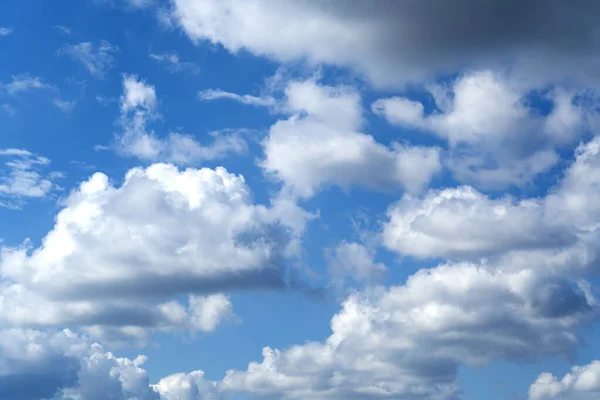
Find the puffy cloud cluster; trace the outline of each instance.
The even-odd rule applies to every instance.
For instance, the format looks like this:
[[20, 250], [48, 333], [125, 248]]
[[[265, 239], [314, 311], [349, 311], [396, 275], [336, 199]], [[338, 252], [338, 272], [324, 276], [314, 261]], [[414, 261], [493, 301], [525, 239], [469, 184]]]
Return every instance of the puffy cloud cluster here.
[[538, 3], [513, 0], [498, 2], [483, 2], [475, 0], [460, 0], [457, 4], [439, 0], [423, 2], [389, 2], [373, 7], [370, 0], [337, 0], [324, 2], [317, 0], [249, 0], [211, 0], [199, 2], [194, 0], [172, 0], [171, 19], [195, 42], [205, 41], [223, 46], [233, 53], [243, 50], [284, 62], [304, 60], [314, 65], [323, 63], [348, 67], [363, 74], [373, 83], [380, 86], [396, 85], [443, 73], [454, 73], [465, 67], [498, 67], [515, 60], [519, 71], [529, 79], [561, 78], [565, 75], [597, 83], [598, 43], [590, 38], [595, 37], [598, 4], [592, 0], [586, 0], [573, 5], [554, 0], [542, 7]]
[[529, 390], [529, 400], [591, 400], [597, 398], [600, 394], [600, 361], [594, 360], [590, 364], [582, 366], [574, 366], [561, 380], [550, 373], [542, 373], [531, 386]]
[[214, 384], [204, 380], [202, 371], [195, 371], [189, 374], [177, 374], [163, 378], [157, 385], [151, 385], [147, 373], [143, 368], [146, 358], [143, 354], [133, 359], [117, 357], [110, 352], [106, 352], [102, 346], [68, 330], [57, 332], [42, 332], [33, 330], [12, 329], [0, 331], [0, 396], [4, 399], [33, 400], [99, 400], [103, 399], [126, 400], [216, 400]]
[[[217, 292], [239, 289], [283, 287], [287, 256], [302, 232], [304, 214], [298, 210], [295, 220], [289, 219], [294, 210], [283, 201], [271, 207], [253, 204], [251, 194], [242, 177], [227, 172], [224, 168], [179, 170], [170, 164], [155, 164], [145, 169], [131, 169], [120, 186], [114, 186], [103, 173], [97, 173], [70, 194], [56, 218], [55, 225], [37, 248], [27, 241], [20, 248], [3, 247], [0, 260], [0, 326], [86, 326], [92, 333], [109, 335], [107, 339], [132, 336], [141, 340], [148, 329], [187, 329], [211, 331], [223, 320], [233, 317], [231, 305], [227, 297]], [[169, 298], [192, 293], [186, 306]]]
[[543, 355], [568, 354], [577, 341], [576, 333], [579, 326], [597, 315], [594, 299], [588, 292], [559, 278], [547, 278], [531, 270], [512, 272], [468, 263], [442, 265], [430, 270], [421, 270], [409, 278], [406, 284], [352, 296], [345, 301], [341, 312], [334, 316], [331, 323], [332, 333], [325, 341], [294, 346], [283, 351], [266, 348], [263, 352], [264, 360], [260, 363], [251, 363], [246, 371], [229, 371], [220, 384], [222, 390], [251, 393], [265, 398], [296, 399], [405, 399], [459, 399], [459, 392], [456, 377], [459, 364], [480, 365], [494, 359], [525, 361]]
[[403, 188], [408, 191], [415, 192], [421, 191], [441, 168], [439, 148], [413, 146], [394, 143], [389, 147], [377, 142], [372, 136], [359, 132], [362, 125], [363, 111], [359, 93], [353, 87], [320, 85], [314, 80], [289, 82], [285, 90], [285, 109], [292, 114], [289, 118], [277, 121], [270, 129], [268, 137], [263, 141], [265, 157], [261, 164], [265, 171], [285, 183], [292, 192], [304, 197], [312, 196], [316, 191], [334, 185], [347, 189], [356, 185], [379, 190], [394, 188]]
[[[600, 210], [595, 199], [600, 195], [598, 191], [600, 154], [600, 140], [596, 138], [577, 149], [575, 162], [566, 170], [563, 179], [546, 197], [517, 200], [511, 197], [491, 198], [470, 187], [430, 191], [423, 199], [407, 195], [387, 210], [389, 219], [384, 225], [382, 239], [387, 248], [402, 254], [418, 257], [439, 257], [453, 259], [475, 259], [501, 256], [502, 262], [518, 268], [528, 262], [540, 264], [535, 259], [547, 260], [553, 255], [556, 263], [563, 264], [562, 270], [593, 265], [597, 257], [598, 222], [600, 218]], [[559, 255], [565, 256], [558, 261]], [[578, 263], [576, 254], [580, 254]], [[548, 263], [541, 263], [548, 268]]]
[[530, 88], [519, 81], [487, 71], [468, 73], [454, 81], [450, 87], [432, 85], [429, 90], [439, 110], [426, 115], [423, 104], [403, 97], [395, 97], [377, 100], [371, 107], [376, 114], [383, 116], [393, 124], [425, 130], [447, 140], [450, 148], [449, 166], [457, 179], [486, 188], [504, 188], [510, 185], [522, 186], [530, 183], [536, 176], [554, 166], [560, 159], [557, 150], [576, 141], [589, 128], [590, 114], [577, 100], [579, 93], [557, 90], [546, 95], [553, 105], [549, 115], [541, 116], [526, 103], [526, 96], [531, 94]]
[[245, 142], [239, 135], [212, 133], [213, 143], [209, 145], [200, 144], [192, 135], [171, 132], [164, 138], [157, 136], [149, 127], [150, 123], [160, 117], [158, 110], [158, 101], [155, 87], [132, 75], [125, 75], [123, 79], [123, 93], [120, 99], [121, 105], [121, 123], [123, 131], [117, 138], [117, 150], [125, 155], [134, 156], [145, 161], [161, 161], [174, 163], [180, 165], [189, 165], [203, 161], [221, 158], [230, 153], [243, 153], [246, 148]]

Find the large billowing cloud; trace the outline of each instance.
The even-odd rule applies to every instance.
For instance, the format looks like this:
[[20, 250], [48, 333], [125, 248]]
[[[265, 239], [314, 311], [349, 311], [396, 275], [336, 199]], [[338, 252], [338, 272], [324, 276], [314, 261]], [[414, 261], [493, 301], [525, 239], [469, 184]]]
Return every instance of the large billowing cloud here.
[[[129, 334], [140, 334], [131, 327], [166, 329], [176, 328], [206, 331], [213, 330], [219, 322], [232, 316], [231, 305], [227, 297], [216, 292], [238, 289], [283, 287], [286, 258], [303, 228], [303, 212], [295, 212], [286, 202], [278, 202], [272, 207], [253, 204], [252, 197], [243, 177], [229, 173], [224, 168], [179, 170], [170, 164], [155, 164], [145, 169], [130, 169], [121, 185], [113, 185], [103, 173], [97, 173], [70, 194], [56, 218], [55, 226], [37, 247], [26, 241], [20, 248], [2, 247], [0, 264], [3, 281], [0, 287], [0, 325], [5, 326], [83, 326], [110, 329], [130, 329]], [[187, 306], [169, 299], [191, 293]], [[288, 215], [297, 215], [293, 221]]]
[[267, 399], [441, 399], [458, 399], [457, 371], [461, 363], [477, 366], [495, 359], [526, 361], [544, 355], [568, 354], [577, 342], [576, 333], [581, 324], [597, 316], [595, 300], [586, 290], [558, 277], [549, 277], [543, 272], [528, 270], [511, 272], [485, 266], [465, 263], [442, 265], [430, 270], [422, 270], [411, 276], [404, 285], [353, 295], [345, 301], [341, 312], [334, 316], [331, 323], [332, 333], [325, 341], [297, 345], [283, 351], [265, 348], [262, 363], [251, 363], [246, 371], [229, 371], [220, 384], [221, 390], [248, 393]]
[[393, 85], [442, 73], [456, 72], [465, 67], [503, 66], [515, 60], [529, 78], [560, 77], [564, 74], [596, 81], [598, 68], [597, 15], [599, 6], [594, 0], [585, 0], [570, 5], [559, 0], [522, 2], [518, 0], [495, 1], [462, 0], [452, 3], [443, 0], [425, 1], [392, 1], [374, 6], [371, 0], [336, 0], [330, 1], [308, 0], [225, 0], [172, 0], [172, 17], [192, 40], [209, 42], [222, 45], [231, 52], [245, 50], [281, 61], [306, 60], [313, 64], [324, 63], [349, 67], [362, 73], [377, 85]]
[[268, 137], [263, 141], [265, 157], [261, 164], [267, 173], [282, 181], [296, 194], [307, 197], [328, 186], [336, 185], [346, 189], [356, 185], [378, 190], [403, 189], [413, 192], [421, 191], [441, 168], [439, 149], [394, 143], [389, 147], [377, 142], [372, 136], [359, 132], [362, 125], [363, 111], [359, 93], [351, 87], [321, 85], [312, 80], [300, 82], [290, 82], [285, 91], [285, 109], [292, 114], [289, 118], [276, 122], [270, 129]]
[[376, 101], [371, 107], [376, 114], [383, 116], [393, 124], [428, 131], [448, 141], [450, 149], [449, 168], [459, 180], [486, 188], [504, 188], [510, 185], [523, 186], [529, 184], [537, 175], [546, 171], [556, 164], [560, 158], [557, 151], [577, 141], [590, 127], [592, 113], [584, 106], [585, 98], [579, 93], [560, 90], [541, 95], [553, 105], [549, 114], [544, 116], [527, 104], [531, 89], [515, 79], [488, 71], [471, 72], [459, 78], [449, 86], [432, 85], [429, 89], [438, 110], [426, 114], [423, 103], [402, 97], [393, 97]]

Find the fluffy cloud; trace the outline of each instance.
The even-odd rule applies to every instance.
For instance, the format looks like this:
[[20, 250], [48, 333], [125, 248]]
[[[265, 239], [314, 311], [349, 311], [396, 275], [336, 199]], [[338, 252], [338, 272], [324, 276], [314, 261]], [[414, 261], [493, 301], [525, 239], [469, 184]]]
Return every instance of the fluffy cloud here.
[[75, 61], [83, 65], [94, 78], [103, 78], [108, 70], [114, 65], [114, 53], [118, 51], [117, 47], [104, 40], [102, 40], [98, 46], [90, 42], [84, 42], [73, 45], [66, 45], [58, 50], [58, 54], [66, 55]]
[[45, 332], [11, 329], [13, 330], [0, 330], [0, 397], [15, 400], [37, 400], [41, 399], [62, 400], [94, 400], [98, 399], [131, 400], [214, 400], [214, 384], [203, 380], [203, 371], [195, 371], [189, 374], [178, 374], [164, 378], [156, 385], [151, 385], [147, 374], [143, 367], [146, 357], [141, 355], [134, 359], [122, 358], [104, 350], [102, 346], [68, 330], [60, 332]]
[[245, 392], [264, 398], [303, 399], [456, 399], [460, 398], [456, 378], [460, 363], [476, 366], [497, 359], [526, 361], [544, 355], [568, 354], [577, 342], [576, 333], [581, 324], [596, 317], [597, 311], [594, 298], [583, 288], [572, 285], [569, 281], [530, 270], [511, 272], [479, 265], [465, 263], [442, 265], [430, 270], [421, 270], [409, 278], [406, 284], [353, 295], [344, 302], [342, 311], [335, 315], [331, 322], [332, 334], [324, 341], [294, 346], [284, 351], [264, 348], [262, 363], [251, 363], [246, 371], [228, 371], [220, 386], [222, 391]]
[[360, 96], [354, 89], [344, 86], [335, 87], [320, 85], [313, 80], [301, 82], [290, 82], [285, 91], [286, 99], [285, 107], [292, 115], [287, 119], [278, 121], [270, 128], [269, 135], [263, 142], [265, 157], [261, 165], [267, 173], [282, 181], [294, 192], [305, 197], [313, 195], [316, 190], [332, 185], [337, 185], [345, 189], [358, 185], [379, 190], [400, 187], [413, 192], [420, 191], [441, 168], [438, 148], [419, 147], [394, 143], [390, 148], [379, 143], [371, 136], [358, 132], [362, 124], [362, 109]]
[[7, 36], [11, 34], [13, 30], [12, 28], [0, 27], [0, 36]]
[[598, 398], [600, 391], [600, 361], [594, 360], [590, 364], [582, 366], [574, 366], [561, 380], [550, 373], [542, 373], [532, 385], [529, 390], [529, 400], [592, 400]]
[[586, 254], [590, 260], [579, 262], [570, 257], [558, 262], [570, 267], [591, 265], [596, 258], [597, 248], [596, 242], [600, 212], [597, 202], [600, 177], [597, 171], [600, 164], [600, 139], [596, 138], [577, 148], [575, 161], [566, 171], [563, 180], [543, 198], [517, 200], [507, 196], [493, 199], [469, 187], [430, 191], [423, 199], [407, 195], [403, 199], [389, 208], [388, 213], [389, 220], [385, 223], [382, 235], [383, 243], [390, 249], [402, 254], [420, 257], [438, 257], [456, 259], [480, 258], [502, 255], [505, 261], [510, 258], [512, 263], [523, 257], [532, 261], [541, 254]]
[[221, 158], [230, 153], [242, 153], [246, 148], [245, 142], [239, 135], [212, 133], [213, 143], [209, 145], [204, 145], [198, 142], [193, 136], [179, 133], [170, 133], [164, 138], [160, 138], [147, 127], [151, 122], [159, 117], [158, 104], [155, 87], [131, 75], [124, 75], [123, 86], [124, 91], [121, 97], [121, 123], [123, 132], [117, 139], [117, 149], [123, 154], [137, 157], [147, 161], [165, 161], [183, 165]]
[[487, 188], [503, 188], [512, 184], [521, 186], [530, 183], [533, 178], [552, 167], [560, 158], [555, 150], [575, 142], [585, 131], [587, 118], [584, 110], [576, 101], [576, 94], [557, 90], [547, 95], [554, 107], [548, 116], [537, 115], [526, 103], [526, 97], [530, 92], [528, 88], [520, 83], [494, 74], [489, 71], [481, 71], [468, 74], [456, 80], [451, 87], [432, 86], [430, 90], [439, 110], [426, 115], [422, 103], [399, 97], [377, 100], [372, 106], [374, 112], [388, 119], [391, 123], [429, 131], [447, 140], [451, 149], [449, 166], [459, 180]]
[[194, 42], [205, 41], [222, 45], [231, 52], [245, 50], [281, 61], [305, 60], [313, 64], [325, 63], [350, 67], [364, 74], [376, 85], [394, 85], [443, 72], [455, 72], [465, 66], [474, 67], [503, 65], [507, 58], [519, 60], [518, 66], [529, 78], [538, 79], [566, 75], [597, 81], [596, 75], [598, 44], [587, 39], [593, 37], [596, 23], [593, 17], [598, 11], [598, 5], [592, 1], [585, 1], [573, 7], [554, 0], [546, 7], [514, 0], [484, 3], [476, 0], [462, 0], [456, 5], [441, 0], [422, 2], [390, 2], [375, 8], [369, 0], [339, 0], [324, 2], [315, 0], [289, 1], [260, 0], [242, 1], [237, 0], [217, 1], [172, 0], [172, 17]]
[[189, 293], [200, 294], [238, 289], [283, 287], [286, 257], [302, 232], [305, 217], [301, 211], [284, 214], [282, 210], [294, 211], [288, 204], [275, 202], [272, 208], [253, 204], [251, 194], [242, 177], [227, 172], [224, 168], [178, 170], [174, 165], [156, 164], [144, 169], [131, 169], [120, 186], [113, 186], [104, 174], [96, 173], [70, 194], [56, 218], [55, 225], [37, 248], [27, 241], [19, 248], [3, 247], [0, 260], [0, 271], [4, 280], [0, 287], [0, 326], [86, 326], [95, 334], [144, 336], [145, 332], [131, 328], [212, 330], [223, 320], [233, 317], [230, 301], [220, 293], [205, 297], [190, 296], [187, 307], [168, 298]]
[[9, 159], [4, 164], [4, 168], [0, 167], [0, 206], [4, 206], [14, 208], [19, 208], [23, 201], [28, 198], [38, 198], [46, 196], [51, 190], [60, 188], [54, 181], [62, 175], [58, 173], [51, 173], [43, 174], [42, 170], [50, 164], [50, 160], [46, 157], [38, 156], [24, 149], [0, 149], [0, 158]]

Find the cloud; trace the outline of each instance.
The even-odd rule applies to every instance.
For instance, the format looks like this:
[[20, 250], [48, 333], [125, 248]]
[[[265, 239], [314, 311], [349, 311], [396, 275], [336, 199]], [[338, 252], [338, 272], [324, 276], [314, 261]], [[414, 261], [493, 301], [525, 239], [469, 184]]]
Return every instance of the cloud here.
[[400, 126], [420, 129], [434, 134], [448, 141], [450, 152], [449, 167], [459, 180], [488, 189], [502, 189], [512, 185], [523, 186], [530, 183], [539, 174], [546, 171], [560, 160], [556, 151], [576, 142], [590, 128], [588, 112], [576, 102], [578, 94], [557, 90], [547, 95], [547, 99], [552, 102], [552, 111], [546, 116], [541, 116], [526, 103], [526, 98], [532, 91], [518, 82], [488, 71], [479, 71], [466, 74], [453, 82], [450, 87], [431, 86], [430, 91], [440, 111], [434, 111], [426, 115], [422, 103], [401, 97], [381, 99], [373, 103], [372, 108], [375, 114], [385, 117], [389, 122]]
[[185, 71], [194, 74], [198, 74], [200, 70], [199, 66], [192, 62], [182, 62], [179, 57], [176, 53], [172, 52], [173, 53], [167, 53], [157, 54], [151, 53], [149, 57], [164, 65], [167, 70], [172, 73], [182, 72]]
[[318, 399], [461, 399], [457, 383], [457, 373], [460, 365], [480, 366], [493, 360], [528, 361], [546, 355], [569, 354], [577, 342], [576, 332], [582, 324], [596, 317], [597, 311], [593, 297], [564, 279], [529, 270], [510, 272], [481, 265], [463, 263], [441, 265], [435, 268], [421, 270], [409, 277], [406, 284], [387, 288], [377, 288], [350, 296], [344, 303], [342, 310], [331, 319], [332, 334], [324, 341], [296, 345], [282, 351], [265, 347], [261, 363], [250, 363], [246, 371], [228, 371], [220, 386], [221, 391], [247, 393], [258, 397], [291, 400]]
[[6, 114], [11, 115], [11, 116], [16, 114], [18, 110], [9, 104], [3, 103], [5, 104], [0, 105], [0, 107]]
[[301, 82], [291, 82], [286, 89], [286, 108], [292, 115], [287, 119], [278, 121], [270, 128], [269, 135], [263, 142], [265, 157], [261, 165], [267, 173], [282, 181], [296, 193], [305, 197], [312, 196], [316, 190], [332, 185], [337, 185], [345, 189], [355, 185], [381, 190], [400, 188], [413, 192], [421, 191], [441, 168], [439, 148], [413, 146], [394, 143], [389, 147], [379, 143], [371, 136], [358, 131], [362, 124], [362, 109], [360, 96], [354, 89], [344, 86], [336, 87], [321, 85], [313, 80]]
[[69, 101], [58, 99], [54, 99], [53, 101], [53, 105], [59, 109], [64, 112], [71, 112], [74, 108], [76, 104], [76, 101]]
[[[597, 223], [600, 219], [600, 209], [596, 201], [600, 179], [596, 171], [600, 164], [600, 138], [596, 137], [589, 142], [579, 146], [575, 152], [575, 161], [564, 171], [564, 177], [549, 192], [546, 197], [517, 199], [507, 196], [492, 198], [466, 186], [453, 189], [433, 190], [422, 198], [407, 195], [388, 209], [388, 219], [383, 226], [382, 241], [387, 248], [402, 254], [421, 258], [476, 259], [498, 257], [506, 263], [530, 267], [540, 263], [539, 259], [553, 260], [552, 269], [568, 270], [585, 269], [593, 266], [597, 256]], [[547, 263], [543, 268], [551, 268]]]
[[207, 89], [202, 91], [198, 92], [199, 99], [203, 101], [211, 101], [225, 99], [235, 101], [243, 104], [257, 106], [268, 107], [272, 107], [276, 105], [276, 101], [273, 97], [267, 96], [262, 96], [242, 95], [225, 91], [218, 89]]
[[65, 400], [100, 400], [108, 398], [118, 400], [216, 400], [218, 395], [214, 382], [205, 379], [203, 371], [199, 370], [188, 373], [179, 373], [164, 377], [156, 384], [152, 385], [144, 366], [148, 358], [141, 354], [132, 359], [116, 356], [85, 336], [79, 335], [69, 330], [54, 332], [44, 332], [20, 329], [0, 330], [0, 397], [13, 400], [37, 400], [42, 399]]
[[343, 280], [348, 277], [358, 282], [365, 281], [369, 282], [374, 280], [387, 271], [387, 267], [380, 263], [376, 263], [373, 259], [374, 253], [361, 244], [342, 241], [334, 250], [328, 254], [329, 270], [335, 280]]
[[46, 196], [54, 189], [60, 188], [52, 181], [56, 175], [50, 174], [42, 174], [41, 170], [50, 164], [50, 159], [36, 155], [24, 149], [9, 149], [0, 149], [0, 158], [9, 159], [4, 163], [4, 167], [0, 167], [0, 199], [5, 199], [5, 201], [0, 201], [0, 206], [15, 208], [20, 208], [26, 198], [40, 198]]
[[529, 389], [529, 400], [591, 400], [598, 397], [600, 393], [600, 361], [594, 360], [590, 364], [582, 366], [574, 366], [561, 380], [550, 373], [541, 373]]
[[11, 83], [3, 84], [1, 86], [8, 94], [13, 95], [23, 92], [42, 89], [49, 90], [55, 90], [57, 89], [53, 86], [44, 82], [41, 78], [37, 77], [30, 76], [29, 74], [23, 74], [19, 75], [13, 75]]
[[55, 25], [54, 28], [61, 33], [67, 35], [71, 35], [72, 33], [71, 29], [65, 26], [61, 25]]
[[12, 28], [0, 27], [0, 36], [7, 36], [11, 34], [13, 30]]
[[114, 46], [103, 39], [98, 46], [90, 42], [82, 42], [78, 44], [72, 45], [67, 44], [58, 50], [58, 54], [62, 55], [66, 55], [75, 61], [83, 65], [94, 78], [103, 78], [107, 72], [114, 64], [114, 53], [118, 51], [118, 47]]
[[221, 158], [231, 153], [241, 153], [245, 151], [246, 147], [245, 141], [237, 134], [221, 134], [217, 132], [211, 134], [213, 141], [210, 145], [201, 144], [192, 135], [170, 132], [166, 137], [161, 138], [148, 128], [149, 123], [159, 118], [157, 95], [154, 87], [132, 75], [125, 75], [123, 81], [124, 92], [121, 98], [121, 123], [123, 132], [117, 139], [117, 148], [123, 155], [132, 156], [149, 161], [165, 161], [182, 165], [186, 165], [206, 160], [212, 160]]
[[505, 65], [507, 60], [517, 60], [517, 66], [527, 78], [539, 80], [565, 76], [596, 82], [598, 43], [587, 39], [595, 34], [596, 22], [592, 16], [598, 12], [598, 3], [587, 0], [573, 7], [554, 0], [549, 8], [513, 0], [485, 3], [475, 0], [462, 0], [456, 5], [440, 0], [421, 2], [390, 2], [375, 8], [369, 0], [302, 1], [238, 0], [196, 2], [192, 0], [173, 0], [172, 17], [194, 43], [204, 41], [222, 45], [233, 54], [244, 50], [282, 62], [304, 60], [313, 65], [322, 63], [351, 68], [366, 76], [371, 82], [379, 86], [399, 85], [409, 81], [417, 81], [442, 73], [455, 73], [466, 67], [491, 68]]
[[[1, 247], [0, 270], [3, 282], [0, 286], [0, 326], [40, 327], [77, 326], [87, 327], [97, 336], [118, 338], [132, 333], [136, 339], [144, 340], [151, 332], [176, 330], [207, 331], [215, 329], [220, 322], [234, 317], [229, 300], [219, 292], [246, 289], [279, 289], [286, 286], [285, 272], [290, 249], [305, 229], [301, 221], [290, 221], [278, 204], [268, 207], [254, 204], [244, 178], [227, 172], [223, 167], [179, 170], [174, 165], [154, 164], [147, 168], [136, 168], [129, 171], [121, 185], [113, 186], [103, 173], [96, 173], [84, 182], [63, 201], [64, 207], [57, 215], [54, 228], [47, 233], [38, 247], [26, 240], [20, 247]], [[192, 293], [186, 306], [172, 299]]]

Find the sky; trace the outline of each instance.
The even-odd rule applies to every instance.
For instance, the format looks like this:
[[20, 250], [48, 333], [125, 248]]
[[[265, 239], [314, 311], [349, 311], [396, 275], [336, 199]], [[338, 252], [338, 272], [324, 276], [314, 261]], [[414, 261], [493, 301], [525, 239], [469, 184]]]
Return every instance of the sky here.
[[438, 0], [424, 1], [310, 0], [35, 0], [1, 2], [0, 12], [0, 400], [591, 400], [600, 396], [600, 201], [600, 42], [599, 5], [596, 1]]

